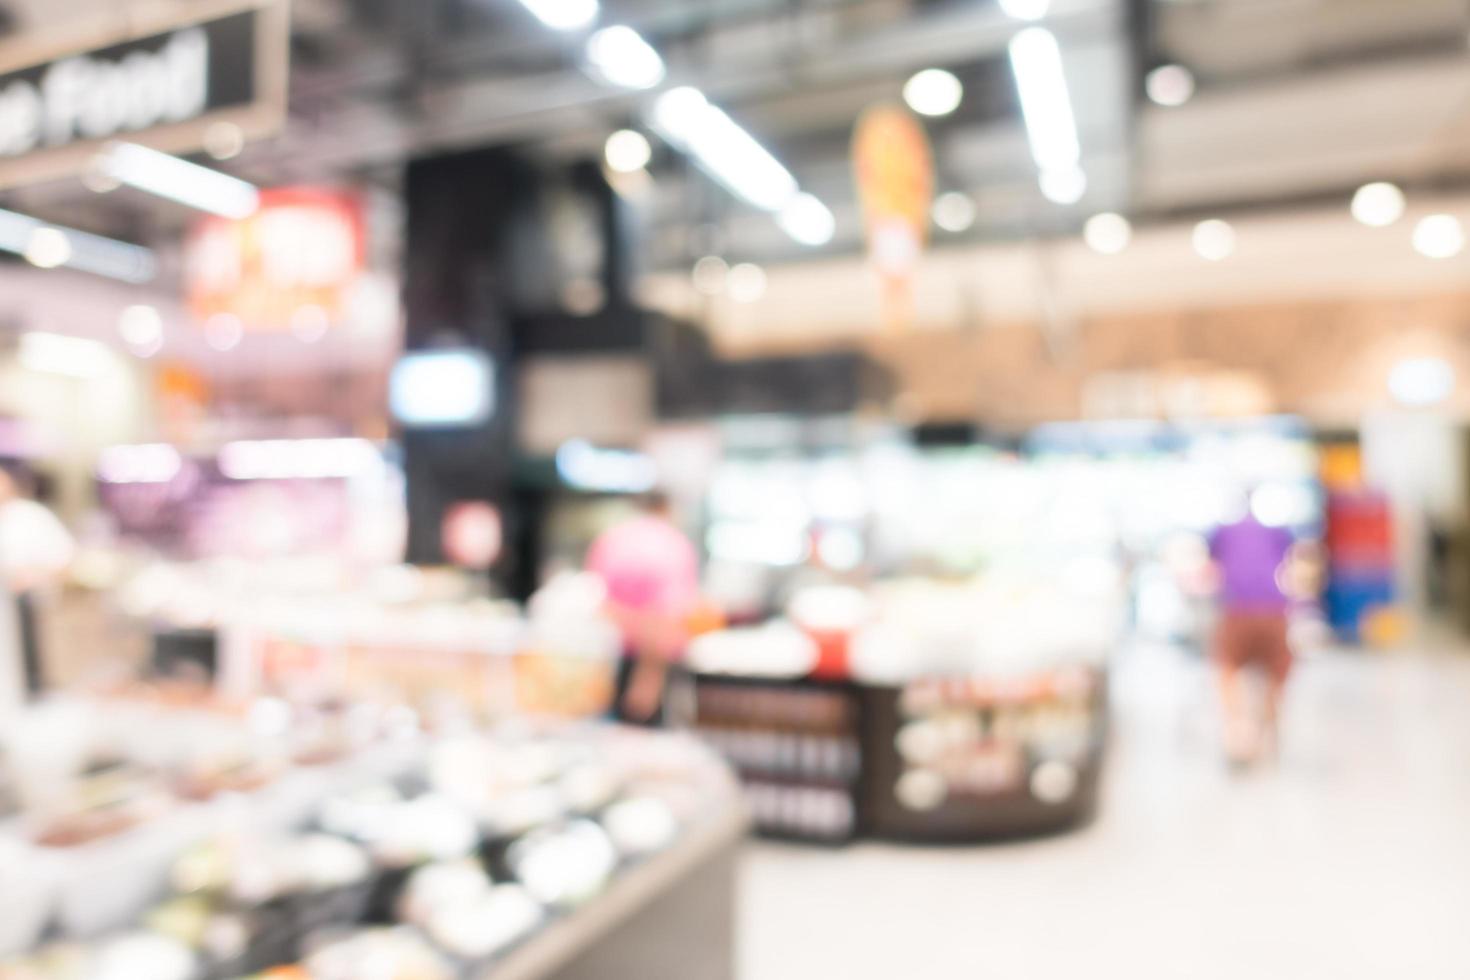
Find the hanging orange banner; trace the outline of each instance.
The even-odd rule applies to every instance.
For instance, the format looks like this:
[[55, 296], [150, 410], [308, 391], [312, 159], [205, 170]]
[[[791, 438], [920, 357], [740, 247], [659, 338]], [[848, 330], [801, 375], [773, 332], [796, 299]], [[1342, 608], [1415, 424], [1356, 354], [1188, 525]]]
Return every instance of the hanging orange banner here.
[[935, 181], [932, 149], [924, 129], [911, 113], [895, 104], [881, 104], [867, 109], [858, 121], [853, 138], [853, 163], [859, 198], [862, 205], [871, 260], [885, 283], [890, 321], [901, 323], [907, 320], [912, 279], [927, 240]]

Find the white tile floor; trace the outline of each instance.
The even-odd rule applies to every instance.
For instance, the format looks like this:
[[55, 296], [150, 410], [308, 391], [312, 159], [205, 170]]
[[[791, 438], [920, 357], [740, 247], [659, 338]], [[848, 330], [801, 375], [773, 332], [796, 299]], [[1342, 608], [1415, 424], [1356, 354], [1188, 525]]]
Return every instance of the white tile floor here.
[[1323, 654], [1302, 663], [1291, 693], [1281, 762], [1275, 769], [1232, 777], [1219, 761], [1212, 696], [1201, 665], [1171, 651], [1137, 651], [1120, 664], [1116, 683], [1115, 743], [1101, 812], [1095, 824], [1073, 835], [1037, 842], [957, 849], [926, 849], [867, 844], [836, 852], [766, 844], [751, 846], [742, 893], [741, 975], [744, 980], [911, 980], [934, 978], [1216, 980], [1356, 980], [1366, 978], [1470, 979], [1470, 656]]

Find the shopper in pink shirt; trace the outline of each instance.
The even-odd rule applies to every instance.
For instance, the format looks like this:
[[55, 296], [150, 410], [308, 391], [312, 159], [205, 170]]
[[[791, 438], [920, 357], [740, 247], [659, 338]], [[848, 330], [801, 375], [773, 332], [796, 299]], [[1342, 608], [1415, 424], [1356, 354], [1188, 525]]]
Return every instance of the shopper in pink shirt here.
[[650, 495], [641, 514], [604, 532], [594, 542], [587, 555], [586, 568], [602, 580], [607, 592], [607, 610], [623, 632], [626, 658], [619, 698], [619, 716], [641, 724], [658, 720], [669, 664], [681, 654], [687, 641], [687, 623], [699, 597], [699, 557], [688, 537], [670, 520], [668, 503], [662, 496]]

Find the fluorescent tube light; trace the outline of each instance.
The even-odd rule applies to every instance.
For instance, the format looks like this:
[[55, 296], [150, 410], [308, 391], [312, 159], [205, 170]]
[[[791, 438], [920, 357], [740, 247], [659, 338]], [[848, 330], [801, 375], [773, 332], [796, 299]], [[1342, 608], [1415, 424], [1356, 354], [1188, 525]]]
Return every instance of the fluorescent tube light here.
[[820, 200], [810, 193], [800, 193], [778, 215], [778, 223], [787, 234], [799, 243], [810, 246], [821, 246], [831, 241], [835, 231], [835, 219], [831, 211]]
[[596, 20], [600, 11], [598, 0], [520, 0], [523, 6], [533, 14], [545, 26], [558, 30], [577, 30], [588, 26]]
[[797, 182], [790, 172], [747, 132], [694, 87], [679, 87], [665, 93], [654, 103], [653, 126], [675, 147], [691, 155], [702, 169], [738, 197], [755, 207], [772, 212], [780, 211], [799, 193]]
[[104, 174], [126, 185], [199, 210], [236, 220], [250, 217], [259, 208], [259, 189], [248, 182], [153, 149], [132, 143], [113, 143], [104, 151], [100, 166]]
[[665, 65], [659, 53], [631, 27], [619, 25], [602, 29], [589, 38], [586, 48], [586, 57], [591, 72], [598, 80], [613, 86], [631, 89], [647, 89], [658, 85], [665, 78]]
[[67, 267], [135, 284], [151, 281], [157, 273], [157, 261], [152, 249], [77, 230], [48, 224], [28, 215], [0, 209], [0, 249], [26, 258], [41, 267]]
[[1078, 167], [1080, 160], [1080, 144], [1060, 51], [1055, 36], [1047, 28], [1033, 27], [1018, 32], [1009, 44], [1009, 56], [1019, 95], [1032, 156], [1042, 173], [1070, 173]]

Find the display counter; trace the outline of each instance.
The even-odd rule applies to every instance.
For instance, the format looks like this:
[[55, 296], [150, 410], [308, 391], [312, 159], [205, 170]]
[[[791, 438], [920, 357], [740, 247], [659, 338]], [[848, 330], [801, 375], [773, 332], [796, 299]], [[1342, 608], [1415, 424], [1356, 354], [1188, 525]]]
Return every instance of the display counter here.
[[791, 620], [699, 637], [675, 676], [670, 717], [717, 749], [741, 775], [757, 827], [766, 835], [837, 844], [863, 836], [918, 842], [962, 842], [1059, 831], [1084, 823], [1094, 809], [1107, 735], [1107, 663], [1117, 634], [1115, 594], [992, 580], [884, 582], [867, 591], [818, 589], [792, 602]]
[[976, 680], [927, 679], [902, 687], [863, 687], [861, 697], [864, 722], [865, 767], [861, 800], [864, 828], [874, 836], [918, 842], [961, 842], [1052, 833], [1076, 827], [1091, 816], [1096, 803], [1106, 739], [1105, 675], [1089, 669], [1079, 669], [996, 683]]
[[363, 570], [303, 562], [255, 567], [222, 562], [179, 564], [155, 561], [140, 568], [113, 596], [116, 607], [151, 639], [150, 671], [154, 677], [206, 683], [226, 697], [244, 699], [266, 695], [296, 701], [397, 704], [426, 716], [452, 711], [487, 717], [534, 715], [580, 718], [603, 716], [611, 702], [622, 637], [603, 614], [601, 585], [583, 575], [563, 575], [547, 585], [526, 608], [478, 594], [482, 586], [453, 571], [391, 566]]
[[[386, 980], [529, 980], [668, 976], [708, 980], [732, 978], [734, 862], [747, 825], [746, 810], [731, 773], [710, 751], [687, 737], [593, 724], [542, 724], [425, 733], [387, 724], [359, 737], [329, 762], [320, 756], [319, 724], [288, 723], [278, 702], [261, 702], [242, 715], [199, 713], [155, 704], [133, 715], [133, 737], [119, 741], [105, 722], [95, 733], [110, 745], [111, 773], [101, 777], [80, 750], [59, 778], [41, 778], [37, 767], [57, 767], [55, 754], [35, 755], [46, 723], [34, 721], [30, 741], [13, 729], [7, 733], [7, 768], [19, 773], [23, 809], [0, 825], [0, 901], [28, 915], [7, 917], [0, 935], [0, 979], [136, 976], [157, 980], [357, 977], [368, 963]], [[252, 760], [212, 769], [208, 788], [182, 774], [181, 732], [216, 741], [233, 726], [251, 747]], [[262, 725], [276, 750], [289, 730], [291, 751], [266, 764]]]
[[482, 975], [480, 980], [644, 980], [655, 977], [678, 977], [682, 980], [733, 980], [735, 959], [734, 932], [737, 858], [746, 836], [748, 821], [744, 807], [734, 798], [723, 811], [695, 829], [673, 848], [620, 878], [595, 903], [542, 931]]
[[755, 825], [765, 836], [834, 844], [853, 840], [861, 829], [862, 784], [867, 774], [863, 693], [857, 685], [807, 678], [779, 679], [703, 673], [687, 668], [676, 671], [671, 680], [670, 722], [693, 731], [738, 771]]
[[914, 842], [961, 843], [1062, 831], [1083, 824], [1094, 811], [1106, 742], [1105, 674], [1081, 667], [1065, 672], [999, 682], [976, 679], [923, 679], [901, 686], [795, 678], [743, 678], [682, 668], [675, 677], [673, 722], [696, 733], [739, 771], [756, 827], [766, 836], [827, 844], [844, 843], [863, 836]]

